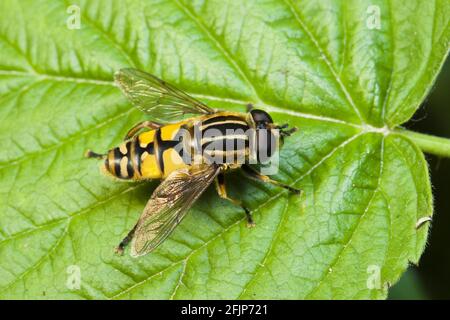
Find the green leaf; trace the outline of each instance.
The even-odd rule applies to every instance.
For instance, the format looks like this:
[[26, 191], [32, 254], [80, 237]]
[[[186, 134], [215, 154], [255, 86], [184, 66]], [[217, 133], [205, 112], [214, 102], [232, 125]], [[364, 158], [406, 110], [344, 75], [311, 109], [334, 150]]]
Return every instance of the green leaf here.
[[[312, 298], [386, 298], [388, 285], [397, 281], [410, 262], [417, 263], [425, 245], [429, 224], [414, 228], [418, 220], [432, 215], [432, 197], [426, 162], [419, 148], [396, 128], [410, 118], [428, 93], [447, 54], [450, 40], [448, 1], [393, 0], [315, 1], [272, 0], [258, 1], [213, 0], [121, 1], [79, 1], [81, 29], [68, 29], [66, 20], [73, 21], [72, 1], [0, 1], [0, 189], [0, 298], [163, 298]], [[146, 116], [133, 108], [111, 82], [114, 71], [129, 66], [154, 73], [214, 107], [244, 111], [249, 102], [270, 112], [277, 122], [288, 122], [301, 130], [287, 140], [281, 154], [281, 169], [275, 178], [304, 189], [302, 196], [291, 196], [276, 187], [245, 180], [238, 171], [228, 177], [229, 192], [251, 209], [258, 227], [247, 230], [242, 210], [218, 198], [210, 187], [169, 239], [153, 253], [138, 259], [113, 255], [113, 249], [136, 221], [157, 182], [128, 184], [111, 180], [99, 172], [98, 163], [82, 158], [86, 148], [103, 151], [117, 145], [129, 127]]]

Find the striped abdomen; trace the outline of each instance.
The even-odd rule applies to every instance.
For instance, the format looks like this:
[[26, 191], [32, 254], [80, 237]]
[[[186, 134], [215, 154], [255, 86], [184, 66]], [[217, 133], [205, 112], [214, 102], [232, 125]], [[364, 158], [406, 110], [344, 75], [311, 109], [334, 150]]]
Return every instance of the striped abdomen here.
[[120, 146], [109, 151], [105, 163], [105, 169], [114, 176], [123, 179], [133, 179], [133, 180], [162, 178], [168, 175], [172, 171], [177, 169], [184, 165], [181, 159], [173, 159], [178, 155], [173, 148], [179, 142], [168, 139], [163, 139], [163, 136], [167, 136], [168, 132], [173, 130], [170, 125], [155, 130], [147, 131], [138, 135], [127, 141], [123, 142]]
[[141, 145], [136, 137], [124, 142], [118, 147], [110, 150], [105, 161], [105, 169], [114, 176], [123, 179], [139, 179], [141, 176], [141, 166], [143, 158], [154, 155], [154, 146], [152, 142], [146, 145]]

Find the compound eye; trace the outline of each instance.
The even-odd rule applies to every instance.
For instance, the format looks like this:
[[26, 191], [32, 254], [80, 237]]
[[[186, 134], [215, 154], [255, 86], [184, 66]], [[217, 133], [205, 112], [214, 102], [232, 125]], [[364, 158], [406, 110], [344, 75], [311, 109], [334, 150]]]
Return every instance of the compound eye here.
[[262, 110], [255, 109], [250, 112], [255, 123], [273, 123], [273, 121], [270, 115], [266, 112]]

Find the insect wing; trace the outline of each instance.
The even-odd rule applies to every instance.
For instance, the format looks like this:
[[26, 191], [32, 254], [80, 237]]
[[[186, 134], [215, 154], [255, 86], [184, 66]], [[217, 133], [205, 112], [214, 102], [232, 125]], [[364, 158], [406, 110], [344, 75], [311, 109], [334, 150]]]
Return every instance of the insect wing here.
[[135, 257], [144, 255], [150, 252], [158, 246], [174, 229], [180, 222], [186, 214], [188, 210], [195, 201], [211, 183], [219, 171], [219, 167], [208, 165], [193, 166], [189, 169], [184, 169], [171, 173], [155, 190], [148, 202], [138, 222], [133, 240], [131, 246], [131, 256]]
[[210, 114], [215, 112], [214, 110], [180, 90], [160, 79], [150, 74], [136, 69], [126, 68], [118, 71], [115, 75], [115, 82], [132, 103], [141, 110], [149, 114], [155, 119], [164, 122], [169, 122], [174, 119], [179, 118], [187, 114]]

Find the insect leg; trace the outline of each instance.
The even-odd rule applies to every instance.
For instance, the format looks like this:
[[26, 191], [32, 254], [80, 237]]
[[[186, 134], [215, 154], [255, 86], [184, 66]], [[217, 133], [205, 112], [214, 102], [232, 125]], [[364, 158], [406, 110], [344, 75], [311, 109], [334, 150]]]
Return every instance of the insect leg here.
[[253, 110], [254, 109], [254, 105], [252, 103], [248, 103], [246, 106], [246, 111], [249, 112]]
[[302, 190], [294, 188], [288, 185], [278, 181], [274, 180], [269, 177], [265, 175], [260, 174], [258, 171], [251, 167], [247, 165], [243, 165], [242, 167], [243, 171], [247, 176], [256, 180], [257, 180], [269, 183], [286, 189], [290, 192], [298, 195], [302, 192], [300, 191]]
[[161, 124], [151, 121], [142, 121], [137, 124], [129, 130], [124, 139], [125, 140], [127, 140], [131, 138], [140, 130], [144, 128], [156, 129], [162, 126], [161, 125]]
[[85, 153], [85, 157], [89, 158], [104, 159], [106, 156], [106, 154], [99, 154], [95, 152], [94, 152], [91, 150], [87, 150]]
[[244, 206], [243, 205], [241, 201], [231, 198], [227, 195], [226, 187], [225, 182], [225, 178], [223, 173], [221, 173], [216, 177], [215, 181], [216, 189], [219, 196], [224, 199], [228, 200], [234, 204], [240, 206], [245, 212], [247, 219], [247, 226], [250, 227], [254, 227], [255, 223], [252, 218], [250, 211]]
[[132, 239], [134, 235], [137, 225], [137, 223], [129, 232], [127, 235], [120, 243], [116, 248], [115, 251], [116, 254], [121, 255], [123, 254], [124, 250], [124, 249]]

